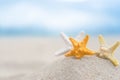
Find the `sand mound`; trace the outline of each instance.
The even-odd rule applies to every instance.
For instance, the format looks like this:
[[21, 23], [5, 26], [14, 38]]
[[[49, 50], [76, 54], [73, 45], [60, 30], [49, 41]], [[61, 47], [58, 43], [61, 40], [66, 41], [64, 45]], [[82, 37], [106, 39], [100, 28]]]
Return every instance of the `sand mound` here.
[[78, 60], [70, 58], [65, 58], [63, 57], [58, 59], [58, 60], [47, 66], [39, 72], [32, 73], [32, 74], [17, 78], [7, 79], [10, 80], [120, 80], [120, 66], [116, 67], [115, 67], [107, 60], [101, 59], [95, 56], [91, 56], [93, 57], [85, 57], [80, 60]]

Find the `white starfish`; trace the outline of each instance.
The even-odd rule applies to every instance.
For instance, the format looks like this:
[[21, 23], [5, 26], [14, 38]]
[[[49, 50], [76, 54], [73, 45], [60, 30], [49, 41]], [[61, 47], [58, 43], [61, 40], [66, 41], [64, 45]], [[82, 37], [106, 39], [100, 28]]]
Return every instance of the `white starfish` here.
[[[65, 43], [66, 45], [66, 47], [56, 52], [55, 55], [60, 55], [64, 54], [70, 50], [72, 49], [72, 44], [69, 39], [69, 37], [64, 34], [66, 33], [61, 32], [60, 36], [61, 34], [61, 37]], [[76, 38], [76, 40], [80, 40], [80, 35], [82, 37], [86, 34], [82, 31]]]
[[72, 43], [70, 41], [68, 36], [66, 34], [65, 36], [65, 32], [64, 34], [62, 31], [60, 35], [64, 42], [65, 42], [66, 46], [72, 47]]
[[82, 40], [85, 36], [85, 32], [83, 31], [82, 31], [78, 34], [80, 35], [77, 35], [75, 39], [78, 41]]
[[101, 58], [107, 59], [111, 61], [115, 66], [118, 66], [119, 64], [118, 60], [114, 57], [114, 52], [116, 49], [120, 44], [120, 42], [117, 41], [114, 45], [108, 48], [107, 46], [106, 48], [105, 41], [102, 35], [99, 35], [99, 36], [100, 49], [97, 53], [97, 56]]

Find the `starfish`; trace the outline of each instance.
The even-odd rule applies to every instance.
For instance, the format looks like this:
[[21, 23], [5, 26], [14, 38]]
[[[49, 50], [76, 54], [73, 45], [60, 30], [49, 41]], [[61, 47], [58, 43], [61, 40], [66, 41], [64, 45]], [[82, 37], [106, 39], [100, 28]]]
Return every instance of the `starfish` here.
[[65, 54], [66, 57], [73, 56], [77, 58], [78, 59], [79, 59], [86, 55], [94, 55], [96, 53], [92, 51], [87, 48], [86, 47], [89, 37], [87, 34], [86, 37], [82, 40], [84, 41], [79, 42], [72, 38], [69, 38], [73, 46], [73, 47], [70, 51]]
[[85, 33], [86, 32], [82, 31], [75, 37], [75, 40], [79, 41], [83, 39], [85, 35]]
[[[72, 45], [71, 41], [70, 41], [68, 36], [66, 35], [64, 34], [66, 33], [61, 32], [60, 36], [61, 34], [61, 37], [66, 45], [65, 47], [55, 53], [55, 55], [60, 55], [64, 54], [70, 50], [72, 49]], [[84, 35], [85, 33], [86, 32], [82, 31], [81, 32], [76, 38], [76, 40], [80, 40]]]
[[105, 46], [105, 41], [103, 36], [101, 35], [99, 35], [99, 39], [100, 47], [99, 51], [96, 53], [98, 57], [110, 60], [113, 64], [114, 66], [118, 66], [119, 64], [118, 60], [114, 57], [114, 52], [116, 49], [120, 44], [120, 42], [117, 41], [113, 46], [109, 47], [109, 48]]

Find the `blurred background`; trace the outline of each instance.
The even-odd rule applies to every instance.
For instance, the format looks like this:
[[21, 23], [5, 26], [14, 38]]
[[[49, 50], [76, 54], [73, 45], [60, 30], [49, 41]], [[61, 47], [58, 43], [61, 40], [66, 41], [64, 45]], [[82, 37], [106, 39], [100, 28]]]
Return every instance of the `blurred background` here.
[[101, 33], [101, 34], [108, 35], [119, 35], [120, 31], [120, 6], [120, 1], [118, 0], [93, 0], [0, 0], [0, 36], [19, 36], [23, 35], [40, 36], [58, 36], [61, 31], [74, 35], [78, 33], [82, 30], [83, 30], [87, 33], [91, 34], [92, 35], [97, 35]]
[[60, 32], [65, 32], [69, 37], [70, 35], [74, 36], [78, 34], [82, 31], [92, 36], [91, 37], [88, 45], [91, 49], [98, 50], [99, 46], [99, 44], [97, 38], [98, 34], [102, 34], [105, 36], [106, 40], [110, 45], [114, 43], [116, 40], [120, 40], [120, 36], [119, 38], [120, 32], [120, 0], [0, 0], [0, 79], [5, 77], [9, 77], [17, 75], [19, 76], [35, 71], [37, 71], [44, 65], [51, 62], [54, 58], [54, 52], [60, 49], [61, 48], [65, 47], [63, 42], [62, 41], [59, 37]]

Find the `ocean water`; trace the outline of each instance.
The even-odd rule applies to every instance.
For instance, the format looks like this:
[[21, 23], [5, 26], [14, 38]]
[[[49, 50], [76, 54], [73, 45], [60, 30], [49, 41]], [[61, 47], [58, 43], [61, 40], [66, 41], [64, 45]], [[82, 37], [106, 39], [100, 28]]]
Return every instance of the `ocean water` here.
[[46, 37], [51, 36], [59, 36], [60, 32], [64, 32], [69, 36], [75, 36], [81, 32], [82, 31], [83, 31], [87, 34], [91, 35], [92, 36], [96, 36], [100, 34], [107, 36], [112, 36], [110, 35], [115, 36], [113, 35], [117, 36], [115, 35], [119, 36], [120, 35], [120, 31], [119, 27], [111, 28], [107, 27], [103, 28], [97, 28], [97, 27], [92, 29], [90, 28], [77, 28], [70, 30], [60, 30], [56, 29], [56, 30], [45, 28], [47, 27], [0, 27], [0, 36], [48, 36]]

